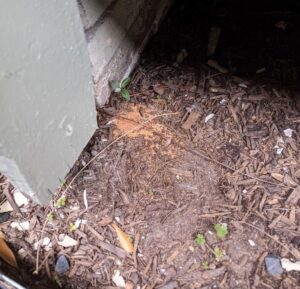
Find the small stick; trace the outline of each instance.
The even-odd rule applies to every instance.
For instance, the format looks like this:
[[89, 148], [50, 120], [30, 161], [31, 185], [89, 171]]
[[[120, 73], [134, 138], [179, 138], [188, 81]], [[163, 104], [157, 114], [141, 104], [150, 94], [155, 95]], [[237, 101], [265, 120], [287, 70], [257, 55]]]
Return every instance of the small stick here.
[[135, 268], [137, 268], [137, 252], [138, 246], [140, 239], [140, 234], [141, 233], [137, 232], [135, 237], [134, 244], [133, 256], [134, 264]]
[[18, 213], [22, 214], [13, 197], [12, 193], [10, 189], [10, 185], [11, 184], [7, 183], [6, 187], [5, 187], [3, 192], [5, 195], [7, 199], [7, 200], [15, 212], [16, 211]]

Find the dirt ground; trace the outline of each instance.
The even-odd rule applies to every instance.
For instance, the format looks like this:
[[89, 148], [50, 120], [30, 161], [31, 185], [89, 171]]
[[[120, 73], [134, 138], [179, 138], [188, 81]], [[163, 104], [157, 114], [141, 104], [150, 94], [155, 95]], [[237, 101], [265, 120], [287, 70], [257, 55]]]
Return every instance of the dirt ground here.
[[[126, 289], [223, 288], [233, 289], [300, 288], [300, 273], [293, 271], [274, 276], [267, 272], [264, 261], [267, 254], [300, 261], [300, 185], [300, 147], [297, 74], [298, 65], [294, 50], [300, 42], [295, 42], [300, 26], [294, 14], [279, 13], [267, 14], [266, 8], [224, 6], [210, 1], [177, 1], [156, 35], [147, 48], [132, 78], [129, 90], [132, 99], [127, 103], [119, 94], [113, 95], [108, 105], [98, 111], [99, 128], [57, 193], [54, 203], [62, 195], [66, 196], [66, 203], [60, 208], [54, 206], [52, 215], [48, 215], [50, 209], [31, 204], [21, 208], [22, 214], [12, 213], [9, 221], [0, 224], [7, 240], [16, 253], [25, 282], [33, 284], [30, 288], [47, 288], [53, 280], [53, 286], [68, 288], [118, 288], [114, 277], [119, 273], [126, 284]], [[207, 58], [207, 44], [211, 27], [217, 23], [222, 29], [215, 53]], [[127, 253], [121, 247], [112, 223], [117, 224], [129, 237], [134, 246], [133, 253]], [[71, 267], [64, 276], [55, 275], [55, 263], [59, 255], [66, 255]], [[10, 226], [11, 221], [30, 220], [30, 230], [19, 231]], [[77, 241], [75, 246], [65, 247], [60, 244], [60, 234], [66, 234]], [[215, 228], [216, 223], [227, 227], [229, 233], [223, 238], [217, 238]], [[208, 58], [229, 71], [223, 74], [218, 67], [207, 65]], [[36, 270], [37, 263], [39, 274], [33, 282], [28, 279], [28, 274]], [[38, 255], [35, 243], [46, 238], [51, 241], [41, 244]], [[75, 230], [70, 229], [70, 224], [75, 224], [79, 218], [80, 224]], [[244, 10], [251, 11], [243, 17], [236, 17]], [[199, 234], [204, 236], [205, 244], [199, 244]], [[277, 48], [270, 55], [270, 45]], [[4, 268], [5, 272], [11, 275], [12, 271]]]

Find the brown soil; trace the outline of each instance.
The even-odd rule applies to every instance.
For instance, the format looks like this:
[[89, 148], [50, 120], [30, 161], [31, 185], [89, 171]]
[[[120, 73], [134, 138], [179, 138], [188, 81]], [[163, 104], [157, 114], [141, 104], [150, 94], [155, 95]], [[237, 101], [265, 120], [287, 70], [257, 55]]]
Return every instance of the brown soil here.
[[[39, 255], [39, 276], [54, 279], [65, 288], [117, 288], [111, 278], [118, 269], [126, 282], [126, 288], [160, 289], [185, 288], [226, 288], [230, 289], [299, 288], [300, 277], [299, 272], [286, 272], [279, 277], [273, 277], [266, 272], [263, 261], [267, 253], [295, 260], [300, 259], [299, 242], [300, 235], [299, 228], [300, 217], [299, 200], [300, 158], [299, 115], [292, 97], [294, 90], [263, 81], [243, 80], [235, 76], [222, 74], [202, 65], [201, 70], [184, 65], [155, 63], [146, 53], [134, 75], [129, 89], [132, 97], [130, 102], [122, 101], [119, 95], [113, 96], [109, 105], [98, 111], [99, 128], [68, 176], [66, 183], [57, 196], [63, 191], [68, 201], [63, 208], [54, 208], [53, 219], [43, 229], [49, 209], [32, 204], [22, 209], [23, 216], [14, 213], [9, 222], [2, 226], [7, 238], [17, 255], [20, 265], [30, 272], [35, 270], [37, 252], [32, 245], [42, 237], [49, 237], [52, 243], [50, 250], [42, 246]], [[114, 221], [133, 241], [135, 249], [133, 254], [128, 254], [121, 248], [115, 232], [111, 225]], [[57, 256], [65, 254], [70, 262], [70, 271], [64, 276], [55, 277], [54, 266]], [[78, 241], [77, 246], [65, 248], [58, 244], [58, 236], [63, 233]], [[10, 221], [30, 220], [30, 231], [18, 231], [9, 227]], [[216, 237], [214, 224], [227, 224], [229, 234], [223, 240]], [[84, 220], [76, 231], [68, 232], [68, 226], [79, 218]], [[195, 241], [198, 234], [205, 235], [206, 245], [200, 245]], [[66, 186], [83, 166], [83, 172], [78, 175], [70, 188]], [[217, 259], [213, 252], [217, 246], [222, 252], [222, 256]], [[283, 131], [288, 128], [293, 130], [292, 137], [287, 137]], [[84, 205], [83, 193], [85, 189], [87, 193], [88, 209]], [[213, 118], [206, 121], [211, 113]], [[94, 157], [90, 165], [85, 165]]]

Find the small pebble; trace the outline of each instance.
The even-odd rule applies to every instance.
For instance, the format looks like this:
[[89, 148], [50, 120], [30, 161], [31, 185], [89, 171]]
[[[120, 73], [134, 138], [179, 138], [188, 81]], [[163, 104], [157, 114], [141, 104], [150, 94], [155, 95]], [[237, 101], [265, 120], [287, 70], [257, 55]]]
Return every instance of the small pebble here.
[[10, 217], [10, 213], [6, 212], [2, 213], [0, 213], [0, 223], [3, 223], [8, 221]]
[[282, 269], [280, 258], [274, 255], [269, 255], [265, 257], [265, 264], [266, 270], [270, 275], [274, 276], [278, 276], [282, 274], [283, 272], [283, 267]]
[[70, 268], [69, 262], [67, 258], [63, 255], [61, 255], [57, 260], [55, 266], [55, 272], [60, 275], [62, 275], [68, 272]]

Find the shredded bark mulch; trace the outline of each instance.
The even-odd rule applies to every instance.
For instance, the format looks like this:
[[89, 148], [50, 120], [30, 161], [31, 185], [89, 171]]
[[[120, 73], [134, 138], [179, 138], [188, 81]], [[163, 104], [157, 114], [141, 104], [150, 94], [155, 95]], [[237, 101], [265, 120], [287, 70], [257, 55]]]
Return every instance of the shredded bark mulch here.
[[[98, 112], [99, 128], [73, 168], [55, 198], [53, 210], [30, 203], [21, 209], [22, 215], [14, 213], [8, 222], [2, 224], [2, 230], [16, 253], [21, 268], [31, 273], [38, 268], [38, 275], [50, 279], [63, 288], [119, 288], [122, 284], [128, 288], [166, 289], [179, 288], [300, 288], [300, 272], [290, 271], [274, 277], [267, 271], [264, 262], [266, 255], [273, 255], [293, 261], [300, 260], [299, 202], [300, 196], [300, 138], [299, 131], [300, 117], [296, 102], [297, 88], [294, 81], [281, 78], [275, 56], [266, 63], [259, 63], [261, 55], [255, 58], [255, 50], [249, 57], [249, 37], [238, 38], [247, 49], [240, 48], [241, 57], [230, 48], [231, 54], [227, 54], [229, 29], [244, 30], [247, 24], [225, 15], [233, 15], [217, 6], [219, 14], [211, 19], [209, 1], [204, 1], [196, 8], [203, 12], [199, 26], [188, 26], [194, 14], [194, 10], [184, 4], [174, 6], [159, 32], [147, 49], [132, 78], [129, 90], [132, 99], [127, 103], [117, 94], [113, 95], [109, 104]], [[208, 64], [206, 52], [211, 27], [218, 19], [222, 28], [216, 54], [209, 58], [229, 72], [223, 73]], [[273, 25], [258, 33], [264, 41], [272, 34], [278, 41], [278, 20], [284, 21], [289, 27], [298, 25], [291, 15], [279, 14], [275, 20], [273, 14], [266, 20]], [[133, 253], [128, 253], [121, 247], [112, 223], [116, 224], [129, 236], [134, 248]], [[67, 257], [70, 267], [64, 275], [57, 275], [54, 269], [57, 258], [62, 255]], [[10, 226], [11, 221], [30, 220], [30, 230], [20, 231]], [[255, 22], [264, 11], [252, 11], [244, 20]], [[62, 246], [63, 233], [76, 241], [72, 246]], [[215, 228], [216, 223], [227, 230], [223, 239], [217, 236]], [[197, 51], [189, 46], [189, 39], [194, 39], [195, 46], [204, 59], [200, 60], [194, 55]], [[238, 69], [245, 57], [251, 58], [249, 69]], [[179, 13], [188, 19], [185, 26], [176, 25]], [[66, 204], [56, 202], [63, 194]], [[169, 40], [175, 33], [180, 41]], [[288, 66], [282, 64], [280, 72], [283, 73]], [[292, 51], [285, 57], [289, 64]]]

